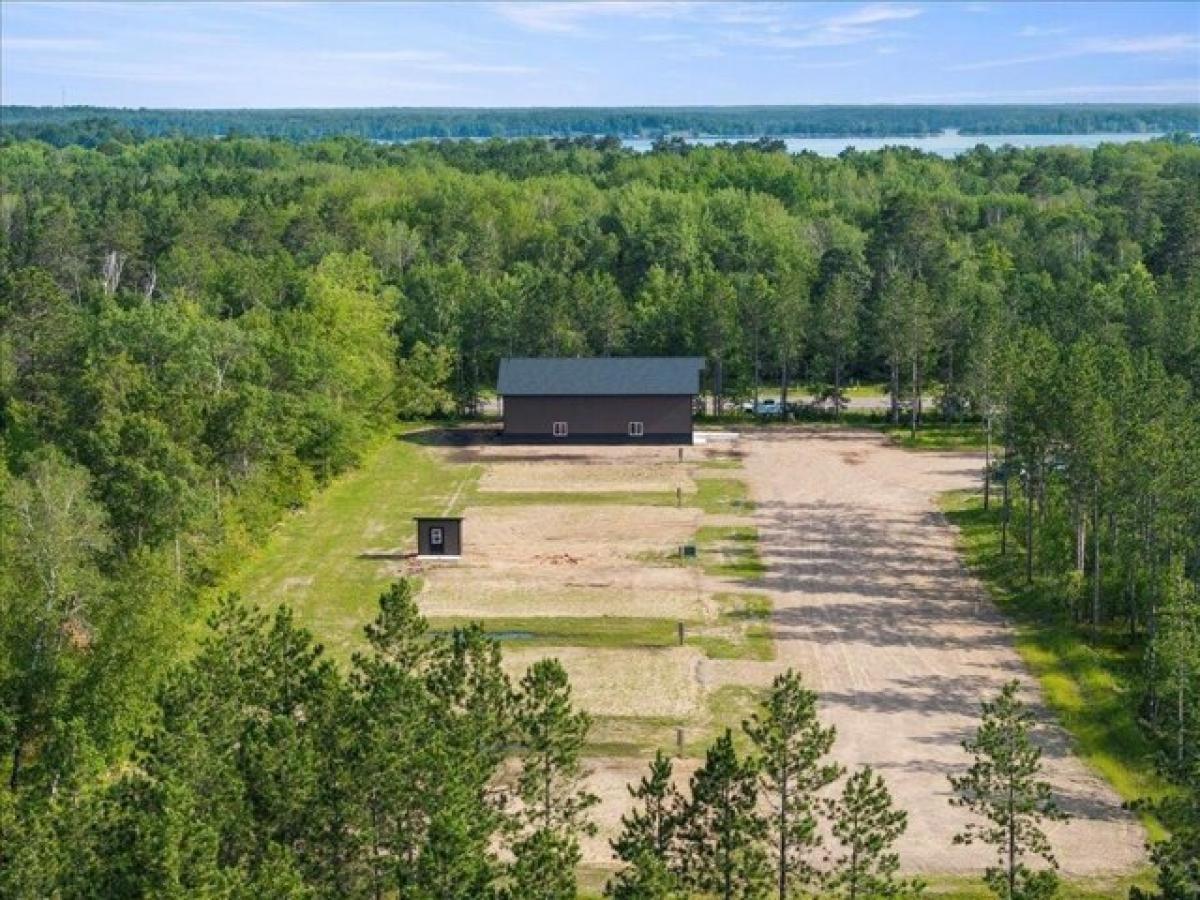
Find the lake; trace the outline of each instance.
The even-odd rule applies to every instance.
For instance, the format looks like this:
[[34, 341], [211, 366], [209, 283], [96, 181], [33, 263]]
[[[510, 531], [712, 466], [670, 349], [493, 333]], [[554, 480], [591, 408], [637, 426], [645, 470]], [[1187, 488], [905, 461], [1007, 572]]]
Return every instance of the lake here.
[[[966, 135], [954, 130], [947, 130], [940, 134], [921, 137], [797, 137], [782, 138], [790, 153], [812, 151], [822, 156], [835, 157], [850, 146], [860, 151], [873, 151], [888, 146], [905, 146], [951, 158], [983, 143], [994, 149], [1007, 145], [1024, 148], [1058, 146], [1072, 146], [1091, 149], [1103, 143], [1123, 143], [1149, 140], [1164, 135], [1156, 133], [1031, 134]], [[723, 142], [753, 141], [759, 138], [701, 137], [688, 139], [689, 144], [709, 146]], [[652, 148], [653, 139], [622, 139], [622, 145], [638, 152], [647, 152]]]

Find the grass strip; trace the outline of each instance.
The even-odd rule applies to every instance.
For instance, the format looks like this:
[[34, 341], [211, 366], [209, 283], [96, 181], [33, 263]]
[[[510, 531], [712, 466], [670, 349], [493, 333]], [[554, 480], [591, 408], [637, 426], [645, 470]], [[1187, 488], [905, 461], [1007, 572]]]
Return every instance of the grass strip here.
[[754, 505], [750, 499], [747, 485], [740, 480], [733, 478], [701, 478], [696, 480], [697, 488], [696, 492], [684, 498], [691, 504], [710, 514], [745, 514], [753, 511]]
[[[981, 497], [973, 491], [947, 493], [941, 497], [942, 510], [959, 531], [959, 546], [969, 567], [984, 582], [996, 603], [1016, 626], [1016, 649], [1038, 680], [1047, 703], [1074, 740], [1076, 753], [1110, 783], [1124, 801], [1161, 796], [1170, 789], [1154, 770], [1154, 749], [1137, 722], [1134, 700], [1141, 665], [1140, 650], [1119, 628], [1103, 630], [1095, 647], [1081, 629], [1064, 619], [1058, 586], [1048, 579], [1036, 579], [1030, 586], [1024, 583], [1022, 558], [1018, 550], [1003, 558], [999, 552], [999, 505], [984, 511]], [[1151, 815], [1142, 811], [1141, 819], [1153, 841], [1164, 837], [1163, 826]]]
[[725, 633], [707, 634], [688, 634], [687, 643], [700, 648], [711, 659], [742, 659], [769, 661], [775, 659], [775, 647], [769, 621], [772, 610], [771, 599], [765, 595], [750, 593], [721, 593], [714, 597], [719, 610], [717, 625]]
[[[1130, 888], [1136, 886], [1146, 890], [1154, 887], [1154, 876], [1151, 870], [1144, 869], [1129, 874], [1088, 878], [1061, 878], [1056, 896], [1060, 900], [1128, 900]], [[939, 898], [939, 900], [994, 900], [995, 894], [990, 891], [981, 879], [967, 876], [944, 876], [934, 875], [926, 879], [926, 896]]]
[[492, 618], [434, 617], [429, 619], [430, 629], [436, 632], [445, 632], [477, 621], [487, 634], [502, 643], [511, 643], [526, 646], [567, 646], [601, 648], [660, 648], [678, 645], [678, 623], [675, 619], [631, 617], [533, 617]]
[[[981, 423], [936, 423], [919, 425], [914, 438], [908, 425], [888, 425], [883, 428], [883, 432], [905, 449], [931, 451], [977, 451], [986, 449], [986, 430]], [[993, 444], [994, 451], [997, 445]]]
[[283, 518], [266, 541], [222, 584], [221, 591], [235, 591], [248, 601], [270, 610], [283, 602], [294, 608], [299, 623], [312, 630], [336, 661], [345, 661], [364, 644], [363, 626], [376, 618], [379, 596], [397, 578], [397, 561], [374, 554], [394, 552], [398, 557], [413, 548], [416, 539], [412, 517], [457, 511], [482, 473], [482, 466], [449, 466], [420, 442], [422, 435], [401, 427], [375, 444], [364, 456], [359, 467], [338, 477], [313, 497], [305, 508]]
[[763, 579], [766, 570], [758, 551], [758, 530], [753, 526], [703, 526], [697, 532], [694, 538], [704, 571], [708, 574], [753, 581]]

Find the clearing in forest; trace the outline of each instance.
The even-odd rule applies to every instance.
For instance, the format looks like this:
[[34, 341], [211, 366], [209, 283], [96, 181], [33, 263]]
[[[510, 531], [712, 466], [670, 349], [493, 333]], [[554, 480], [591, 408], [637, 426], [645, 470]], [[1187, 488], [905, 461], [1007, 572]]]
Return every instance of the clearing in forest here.
[[[419, 605], [436, 629], [476, 620], [503, 642], [506, 666], [515, 678], [539, 656], [558, 656], [571, 676], [576, 699], [595, 719], [589, 750], [590, 788], [601, 797], [598, 835], [583, 844], [587, 880], [598, 882], [612, 865], [608, 845], [629, 802], [625, 785], [638, 779], [658, 746], [682, 755], [677, 771], [685, 778], [717, 730], [740, 723], [772, 676], [791, 665], [821, 694], [823, 718], [838, 727], [837, 757], [849, 766], [869, 762], [883, 772], [911, 819], [901, 850], [906, 868], [932, 873], [978, 872], [989, 851], [951, 845], [962, 813], [949, 807], [946, 774], [964, 762], [959, 743], [974, 726], [980, 701], [1015, 676], [1038, 698], [1011, 643], [1010, 630], [956, 556], [953, 530], [935, 507], [938, 493], [971, 486], [980, 468], [980, 454], [906, 452], [878, 432], [780, 427], [750, 432], [740, 440], [685, 448], [663, 447], [503, 447], [473, 432], [405, 434], [382, 445], [359, 470], [334, 483], [306, 510], [283, 523], [262, 554], [248, 565], [235, 586], [264, 606], [289, 601], [339, 660], [359, 646], [379, 593], [399, 574], [420, 579]], [[1047, 754], [1049, 773], [1075, 821], [1049, 829], [1064, 870], [1074, 876], [1115, 874], [1135, 868], [1143, 858], [1143, 833], [1108, 787], [1071, 755], [1066, 734], [1053, 728]], [[463, 514], [465, 555], [458, 563], [425, 563], [412, 559], [414, 514]], [[685, 543], [699, 548], [695, 561], [678, 557]]]

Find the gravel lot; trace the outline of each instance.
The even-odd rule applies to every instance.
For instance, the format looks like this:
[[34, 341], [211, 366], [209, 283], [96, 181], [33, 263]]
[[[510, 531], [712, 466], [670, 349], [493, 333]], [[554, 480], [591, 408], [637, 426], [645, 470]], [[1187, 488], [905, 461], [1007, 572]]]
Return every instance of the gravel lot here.
[[[766, 585], [774, 595], [779, 669], [794, 665], [821, 695], [823, 718], [839, 729], [835, 755], [848, 766], [870, 763], [887, 777], [897, 802], [909, 811], [909, 830], [900, 848], [905, 869], [929, 872], [978, 871], [992, 856], [988, 848], [951, 846], [951, 838], [964, 822], [965, 812], [949, 807], [946, 775], [968, 764], [959, 743], [976, 725], [980, 702], [1013, 677], [1025, 682], [1027, 699], [1038, 705], [1039, 695], [1012, 646], [1008, 628], [976, 580], [963, 569], [954, 548], [954, 531], [934, 505], [938, 492], [971, 486], [982, 462], [976, 454], [912, 453], [893, 446], [873, 432], [794, 429], [747, 436], [742, 442], [768, 573]], [[1108, 786], [1069, 753], [1067, 734], [1051, 723], [1044, 731], [1047, 771], [1061, 802], [1075, 820], [1048, 828], [1063, 871], [1074, 876], [1129, 871], [1144, 860], [1144, 833]]]

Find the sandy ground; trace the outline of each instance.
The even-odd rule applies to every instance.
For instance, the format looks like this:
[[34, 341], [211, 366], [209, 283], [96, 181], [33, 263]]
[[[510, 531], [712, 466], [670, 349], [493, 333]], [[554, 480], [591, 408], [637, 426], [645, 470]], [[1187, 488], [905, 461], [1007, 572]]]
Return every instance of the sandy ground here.
[[[504, 650], [504, 667], [516, 683], [534, 661], [549, 656], [557, 657], [570, 677], [573, 697], [580, 707], [597, 716], [646, 716], [692, 719], [700, 717], [702, 692], [696, 673], [702, 654], [692, 647], [623, 649], [599, 649], [574, 647], [524, 648], [509, 643]], [[631, 673], [638, 673], [638, 678], [631, 678]]]
[[[937, 510], [934, 499], [941, 491], [971, 486], [981, 463], [973, 454], [907, 453], [872, 433], [798, 429], [745, 438], [746, 468], [768, 570], [766, 586], [774, 596], [778, 667], [795, 666], [821, 695], [823, 719], [839, 729], [835, 756], [848, 765], [872, 764], [887, 777], [898, 804], [909, 811], [909, 830], [899, 846], [906, 869], [929, 872], [977, 871], [990, 860], [990, 849], [952, 846], [952, 837], [965, 821], [966, 812], [948, 806], [947, 773], [962, 771], [968, 762], [959, 744], [976, 726], [980, 701], [994, 694], [1003, 682], [1019, 677], [1030, 701], [1039, 704], [1038, 693], [1011, 644], [1009, 630], [975, 579], [965, 572], [954, 549], [954, 531]], [[1062, 868], [1069, 875], [1090, 875], [1130, 870], [1144, 860], [1144, 834], [1108, 785], [1069, 753], [1067, 735], [1052, 723], [1043, 734], [1047, 774], [1072, 822], [1047, 827]]]
[[684, 467], [675, 462], [648, 461], [640, 465], [594, 465], [581, 480], [581, 462], [503, 463], [489, 465], [479, 485], [481, 491], [520, 492], [548, 491], [603, 492], [646, 491], [672, 492], [679, 488], [685, 493], [692, 493], [696, 486]]
[[[463, 535], [469, 551], [460, 563], [432, 571], [418, 601], [428, 616], [498, 617], [515, 616], [640, 616], [693, 620], [713, 617], [711, 593], [696, 568], [668, 567], [639, 560], [639, 556], [668, 553], [690, 540], [705, 517], [699, 509], [608, 504], [598, 505], [557, 505], [525, 504], [510, 506], [484, 506], [467, 509]], [[587, 482], [590, 469], [578, 479]]]
[[[508, 447], [486, 443], [443, 449], [456, 462], [484, 465], [481, 491], [659, 491], [723, 473], [697, 468], [705, 460], [743, 457], [746, 469], [729, 473], [750, 483], [768, 574], [763, 584], [740, 584], [705, 576], [698, 567], [663, 567], [646, 558], [684, 543], [701, 525], [740, 524], [750, 520], [664, 506], [519, 504], [468, 508], [465, 536], [471, 550], [461, 563], [428, 568], [419, 602], [426, 615], [471, 617], [642, 616], [713, 620], [716, 591], [764, 591], [773, 597], [776, 661], [710, 660], [693, 648], [638, 649], [505, 646], [505, 664], [515, 678], [537, 657], [556, 655], [568, 669], [578, 704], [598, 716], [603, 740], [681, 717], [692, 727], [709, 727], [707, 698], [725, 685], [764, 687], [778, 671], [795, 666], [822, 696], [822, 718], [838, 727], [837, 757], [850, 767], [869, 762], [887, 777], [897, 802], [909, 811], [909, 829], [900, 846], [905, 869], [931, 873], [979, 872], [992, 858], [985, 848], [952, 846], [966, 814], [949, 806], [947, 775], [968, 765], [959, 743], [977, 724], [979, 702], [1012, 677], [1020, 678], [1035, 705], [1040, 698], [1011, 645], [1009, 629], [957, 558], [953, 530], [936, 509], [937, 493], [972, 485], [981, 461], [971, 454], [911, 453], [872, 433], [797, 428], [745, 434], [741, 440], [685, 449], [683, 466], [674, 447]], [[1044, 734], [1048, 775], [1073, 822], [1048, 828], [1065, 874], [1096, 875], [1128, 871], [1143, 861], [1144, 834], [1110, 789], [1068, 752], [1067, 735], [1051, 723]], [[595, 869], [614, 865], [608, 845], [630, 803], [626, 786], [644, 776], [648, 760], [634, 757], [589, 758], [587, 786], [603, 800], [596, 812], [599, 833], [583, 843], [584, 863]], [[678, 760], [680, 778], [692, 773], [698, 761]]]

